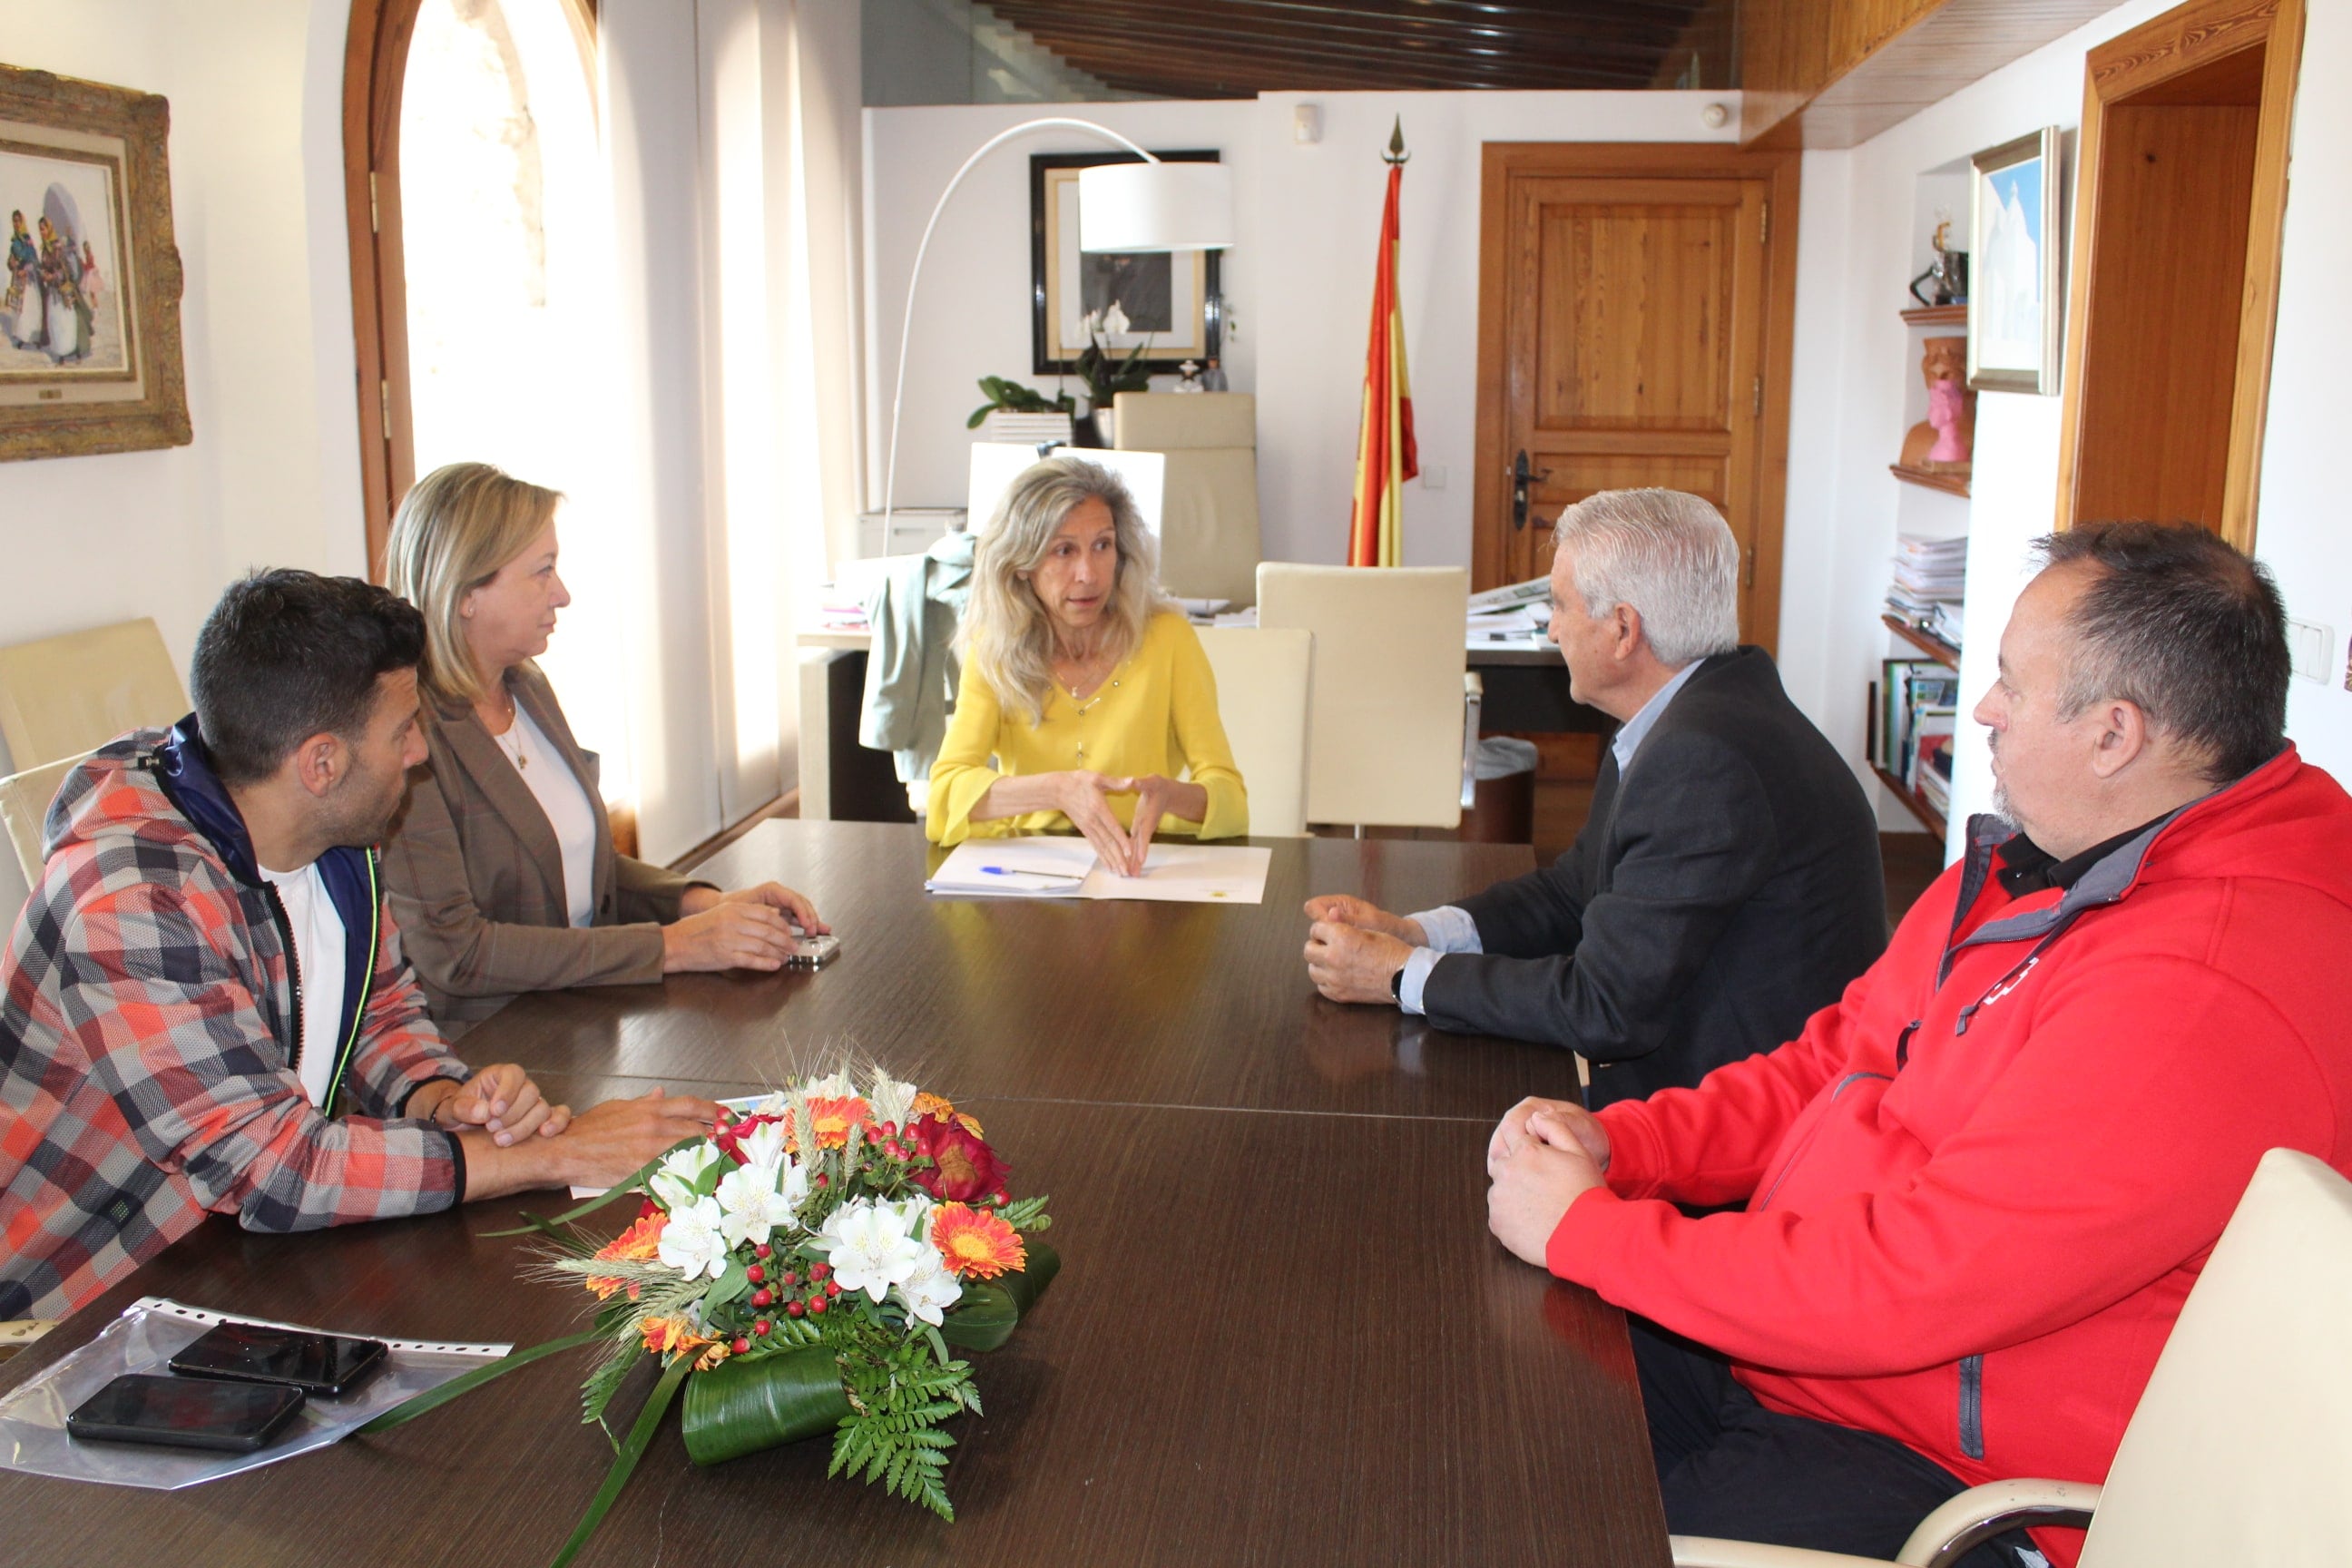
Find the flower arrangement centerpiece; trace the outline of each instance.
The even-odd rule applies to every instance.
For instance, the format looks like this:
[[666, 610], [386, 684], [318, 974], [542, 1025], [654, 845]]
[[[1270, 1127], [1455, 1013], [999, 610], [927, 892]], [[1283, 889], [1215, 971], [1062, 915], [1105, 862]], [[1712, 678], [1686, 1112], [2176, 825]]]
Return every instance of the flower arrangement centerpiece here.
[[[604, 1197], [535, 1227], [559, 1244], [541, 1273], [592, 1292], [598, 1303], [592, 1331], [516, 1354], [390, 1414], [404, 1420], [510, 1366], [573, 1345], [602, 1341], [606, 1352], [583, 1385], [583, 1420], [600, 1422], [639, 1360], [651, 1357], [662, 1369], [591, 1507], [555, 1563], [567, 1563], [601, 1521], [682, 1387], [681, 1433], [690, 1458], [702, 1466], [832, 1432], [830, 1475], [856, 1475], [953, 1520], [945, 1484], [951, 1416], [982, 1407], [969, 1363], [954, 1354], [1000, 1347], [1059, 1271], [1059, 1255], [1035, 1237], [1050, 1225], [1044, 1197], [1011, 1198], [1005, 1166], [973, 1120], [943, 1099], [875, 1069], [860, 1090], [844, 1070], [733, 1105], [712, 1136], [679, 1145]], [[571, 1227], [588, 1210], [631, 1194], [643, 1197], [637, 1216], [617, 1237], [598, 1246]]]

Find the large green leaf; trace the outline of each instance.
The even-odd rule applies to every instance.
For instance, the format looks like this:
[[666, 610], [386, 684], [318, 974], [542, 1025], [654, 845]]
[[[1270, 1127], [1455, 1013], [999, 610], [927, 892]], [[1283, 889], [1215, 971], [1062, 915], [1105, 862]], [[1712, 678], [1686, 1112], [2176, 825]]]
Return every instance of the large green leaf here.
[[1013, 1298], [1002, 1285], [992, 1282], [967, 1281], [958, 1305], [945, 1313], [940, 1332], [948, 1342], [962, 1350], [980, 1352], [992, 1351], [1007, 1342], [1017, 1324], [1020, 1313]]
[[1019, 1314], [1025, 1317], [1044, 1295], [1061, 1267], [1061, 1259], [1055, 1248], [1033, 1237], [1025, 1241], [1026, 1264], [1024, 1270], [1002, 1275], [997, 1282], [1011, 1295]]
[[550, 1568], [565, 1568], [583, 1547], [625, 1485], [650, 1442], [660, 1421], [691, 1368], [692, 1357], [681, 1355], [666, 1370], [646, 1400], [626, 1439], [621, 1446], [604, 1480], [578, 1525], [551, 1563]]
[[415, 1396], [372, 1419], [357, 1429], [357, 1435], [368, 1436], [396, 1427], [486, 1383], [544, 1357], [606, 1338], [601, 1330], [592, 1330], [528, 1348], [509, 1352], [507, 1355], [462, 1374]]
[[698, 1465], [709, 1466], [747, 1454], [833, 1431], [851, 1412], [833, 1352], [821, 1345], [791, 1352], [731, 1358], [711, 1371], [696, 1374], [688, 1384], [682, 1407], [681, 1430], [689, 1457]]

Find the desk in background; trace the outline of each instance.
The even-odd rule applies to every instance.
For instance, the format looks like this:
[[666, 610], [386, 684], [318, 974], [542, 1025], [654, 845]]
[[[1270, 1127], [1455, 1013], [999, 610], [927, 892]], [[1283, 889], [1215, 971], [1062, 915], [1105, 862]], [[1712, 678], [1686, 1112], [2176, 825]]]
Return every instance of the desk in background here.
[[[1314, 996], [1298, 958], [1304, 890], [1355, 891], [1409, 908], [1529, 867], [1525, 847], [1355, 840], [1276, 841], [1265, 902], [1259, 907], [929, 900], [919, 884], [933, 856], [912, 827], [770, 821], [707, 866], [722, 879], [777, 876], [808, 890], [844, 933], [842, 959], [814, 974], [694, 976], [522, 999], [467, 1037], [474, 1060], [519, 1059], [572, 1104], [665, 1084], [740, 1091], [843, 1045], [957, 1097], [1017, 1170], [1021, 1191], [1051, 1194], [1064, 1278], [1008, 1348], [979, 1360], [987, 1413], [954, 1424], [953, 1526], [870, 1487], [824, 1478], [828, 1445], [810, 1441], [694, 1472], [670, 1420], [580, 1563], [949, 1564], [1572, 1562], [1664, 1568], [1667, 1543], [1622, 1318], [1595, 1297], [1509, 1259], [1485, 1231], [1483, 1147], [1494, 1117], [1517, 1096], [1573, 1082], [1568, 1057], [1539, 1047], [1431, 1032], [1387, 1009], [1335, 1006]], [[394, 1432], [180, 1493], [138, 1492], [0, 1474], [0, 1507], [11, 1561], [144, 1568], [170, 1541], [208, 1540], [243, 1568], [341, 1561], [532, 1565], [551, 1557], [604, 1472], [612, 1450], [577, 1415], [580, 1355], [553, 1357]], [[142, 1293], [368, 1334], [539, 1342], [576, 1329], [585, 1296], [520, 1278], [533, 1244], [485, 1235], [561, 1200], [544, 1194], [438, 1215], [285, 1237], [250, 1236], [219, 1216], [4, 1367], [5, 1389], [76, 1347]]]

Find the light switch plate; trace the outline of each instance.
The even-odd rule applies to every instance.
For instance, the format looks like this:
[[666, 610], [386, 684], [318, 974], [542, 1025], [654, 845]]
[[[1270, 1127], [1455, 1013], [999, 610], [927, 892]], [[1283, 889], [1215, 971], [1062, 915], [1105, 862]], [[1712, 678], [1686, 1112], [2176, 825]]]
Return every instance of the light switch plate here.
[[1448, 469], [1444, 464], [1423, 465], [1420, 474], [1420, 482], [1425, 490], [1442, 490], [1445, 489], [1448, 478]]
[[2324, 625], [2289, 618], [2286, 625], [2293, 668], [2295, 674], [2324, 684], [2328, 682], [2333, 637], [2331, 628]]

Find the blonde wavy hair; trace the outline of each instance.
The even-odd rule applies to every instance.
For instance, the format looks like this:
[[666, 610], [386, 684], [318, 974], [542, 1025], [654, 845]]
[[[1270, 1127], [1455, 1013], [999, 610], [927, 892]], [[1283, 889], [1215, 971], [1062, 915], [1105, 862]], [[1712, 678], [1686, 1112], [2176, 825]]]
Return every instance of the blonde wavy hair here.
[[525, 550], [550, 521], [562, 494], [511, 477], [488, 463], [462, 462], [444, 466], [418, 480], [403, 500], [391, 525], [386, 553], [387, 586], [423, 613], [427, 641], [419, 683], [428, 694], [445, 702], [471, 702], [481, 697], [482, 688], [465, 641], [460, 609], [467, 593], [486, 584]]
[[957, 637], [963, 659], [990, 685], [1006, 709], [1033, 726], [1040, 721], [1054, 685], [1055, 623], [1023, 573], [1034, 573], [1046, 560], [1057, 531], [1074, 509], [1089, 499], [1102, 500], [1112, 515], [1118, 560], [1115, 580], [1103, 612], [1106, 650], [1116, 663], [1137, 648], [1151, 616], [1173, 605], [1158, 584], [1156, 542], [1145, 527], [1131, 494], [1118, 474], [1080, 458], [1056, 455], [1026, 469], [1011, 486], [976, 548], [971, 595]]

